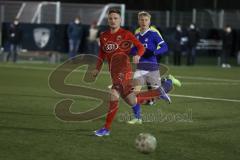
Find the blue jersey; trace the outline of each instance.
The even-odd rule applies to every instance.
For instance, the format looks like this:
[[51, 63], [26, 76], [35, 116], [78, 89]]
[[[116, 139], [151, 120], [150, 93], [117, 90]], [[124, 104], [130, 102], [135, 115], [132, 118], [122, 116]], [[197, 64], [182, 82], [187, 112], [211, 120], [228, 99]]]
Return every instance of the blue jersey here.
[[[153, 71], [159, 69], [159, 66], [157, 62], [157, 55], [162, 55], [167, 52], [168, 48], [167, 44], [166, 44], [161, 35], [157, 30], [151, 27], [148, 30], [143, 33], [138, 32], [138, 29], [135, 35], [139, 41], [143, 44], [146, 50], [144, 54], [140, 59], [140, 63], [138, 64], [137, 69]], [[135, 54], [137, 50], [134, 46], [132, 49], [132, 53]], [[149, 56], [145, 55], [147, 54], [151, 54]]]

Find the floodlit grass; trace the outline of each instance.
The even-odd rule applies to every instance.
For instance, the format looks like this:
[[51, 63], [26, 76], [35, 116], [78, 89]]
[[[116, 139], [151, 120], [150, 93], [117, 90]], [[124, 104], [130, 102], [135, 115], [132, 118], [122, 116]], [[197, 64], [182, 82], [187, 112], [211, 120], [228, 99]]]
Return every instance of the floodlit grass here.
[[[239, 159], [240, 155], [240, 76], [240, 68], [236, 67], [229, 69], [224, 69], [213, 66], [176, 67], [170, 66], [168, 72], [179, 78], [183, 84], [182, 88], [177, 88], [171, 93], [173, 102], [170, 106], [164, 102], [160, 101], [154, 106], [143, 106], [143, 113], [146, 118], [154, 121], [152, 122], [147, 122], [142, 125], [129, 125], [122, 121], [125, 115], [129, 115], [132, 111], [125, 103], [121, 102], [119, 112], [113, 124], [110, 137], [97, 137], [93, 136], [93, 131], [100, 128], [104, 123], [105, 118], [101, 118], [90, 122], [64, 122], [55, 117], [54, 110], [55, 104], [65, 97], [72, 98], [77, 101], [72, 107], [72, 112], [77, 112], [87, 110], [98, 104], [98, 101], [92, 100], [77, 96], [73, 97], [56, 93], [48, 85], [48, 77], [51, 72], [56, 66], [48, 64], [11, 64], [1, 63], [0, 69], [0, 160], [7, 160], [88, 160], [101, 160], [105, 159], [120, 160], [124, 159], [135, 160], [149, 159], [156, 160], [226, 160], [234, 160]], [[155, 152], [149, 155], [138, 153], [134, 146], [134, 139], [140, 132], [147, 132], [152, 134], [158, 139], [158, 146]], [[110, 82], [108, 74], [101, 74], [96, 83], [88, 86], [106, 90]], [[82, 84], [81, 79], [84, 72], [75, 72], [67, 79], [67, 83], [72, 83], [77, 85]], [[176, 97], [173, 95], [183, 95], [213, 98], [219, 98], [215, 100], [196, 98]], [[177, 119], [176, 116], [184, 116], [184, 119]], [[223, 99], [238, 100], [234, 102], [227, 101]]]

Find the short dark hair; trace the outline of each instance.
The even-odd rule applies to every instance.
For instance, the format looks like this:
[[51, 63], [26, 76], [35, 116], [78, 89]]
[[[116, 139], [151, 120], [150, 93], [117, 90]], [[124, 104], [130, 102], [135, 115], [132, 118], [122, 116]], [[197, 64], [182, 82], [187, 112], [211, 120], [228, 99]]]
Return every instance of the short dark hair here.
[[231, 27], [228, 23], [225, 27], [226, 28]]
[[77, 16], [74, 18], [80, 20], [82, 18], [79, 16]]
[[19, 21], [19, 19], [20, 18], [16, 17], [15, 16], [14, 21]]
[[115, 13], [121, 16], [121, 13], [119, 9], [114, 8], [110, 8], [108, 12], [108, 16], [109, 15], [113, 13]]

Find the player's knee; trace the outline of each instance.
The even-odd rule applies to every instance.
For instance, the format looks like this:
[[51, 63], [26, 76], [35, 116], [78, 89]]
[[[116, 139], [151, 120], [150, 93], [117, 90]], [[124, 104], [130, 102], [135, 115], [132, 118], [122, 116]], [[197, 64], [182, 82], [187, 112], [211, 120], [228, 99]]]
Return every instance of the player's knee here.
[[142, 86], [139, 85], [134, 87], [134, 91], [135, 93], [139, 93], [141, 90]]
[[137, 79], [133, 79], [133, 85], [136, 86], [141, 86], [143, 84], [143, 80], [139, 78]]
[[128, 105], [132, 106], [136, 104], [137, 102], [136, 95], [133, 93], [129, 94], [125, 99], [124, 98], [125, 102], [127, 102]]
[[128, 105], [132, 106], [136, 104], [136, 100], [124, 100], [126, 101]]
[[115, 101], [119, 99], [119, 95], [117, 91], [115, 89], [111, 89], [110, 94], [110, 99], [111, 101]]

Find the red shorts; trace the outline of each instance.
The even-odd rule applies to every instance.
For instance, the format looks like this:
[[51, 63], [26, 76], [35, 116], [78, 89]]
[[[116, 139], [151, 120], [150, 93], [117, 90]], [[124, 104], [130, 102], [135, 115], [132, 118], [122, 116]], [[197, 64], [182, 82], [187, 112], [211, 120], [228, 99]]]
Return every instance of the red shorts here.
[[124, 98], [128, 95], [133, 91], [132, 78], [133, 77], [132, 70], [129, 58], [129, 56], [123, 53], [118, 53], [120, 54], [116, 54], [112, 57], [110, 65], [110, 70], [112, 82], [113, 84], [112, 89], [116, 89], [118, 91], [122, 98]]

